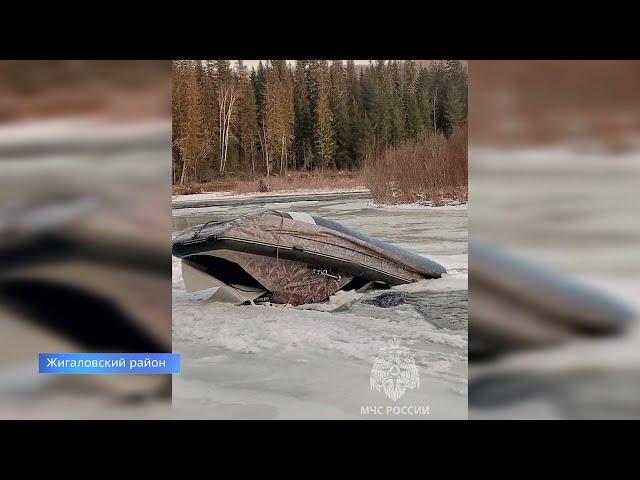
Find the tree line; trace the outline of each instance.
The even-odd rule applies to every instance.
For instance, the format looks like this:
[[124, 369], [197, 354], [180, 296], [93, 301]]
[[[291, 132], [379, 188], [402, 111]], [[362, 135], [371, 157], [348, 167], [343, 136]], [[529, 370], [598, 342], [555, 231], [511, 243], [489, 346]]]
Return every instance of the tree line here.
[[172, 147], [174, 183], [203, 182], [225, 177], [253, 177], [283, 173], [290, 170], [359, 169], [368, 154], [381, 152], [429, 131], [449, 136], [456, 127], [467, 127], [467, 69], [458, 60], [434, 61], [425, 66], [416, 61], [377, 61], [358, 67], [353, 61], [297, 60], [293, 66], [282, 60], [263, 61], [249, 71], [242, 61], [216, 60], [196, 61], [183, 60], [172, 62], [172, 106], [173, 128]]

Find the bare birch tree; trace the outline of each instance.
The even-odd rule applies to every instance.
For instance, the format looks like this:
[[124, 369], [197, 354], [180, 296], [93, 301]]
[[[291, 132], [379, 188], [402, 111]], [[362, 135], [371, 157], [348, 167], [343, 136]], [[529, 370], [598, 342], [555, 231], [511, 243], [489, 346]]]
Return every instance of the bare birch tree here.
[[269, 146], [267, 134], [264, 120], [260, 123], [262, 123], [262, 133], [259, 132], [260, 142], [266, 169], [266, 176], [269, 177], [271, 169], [269, 151]]
[[219, 169], [220, 175], [224, 175], [226, 166], [229, 140], [229, 136], [233, 114], [234, 105], [239, 96], [239, 90], [234, 86], [224, 86], [220, 86], [218, 97], [220, 126], [219, 130], [220, 146], [220, 165]]

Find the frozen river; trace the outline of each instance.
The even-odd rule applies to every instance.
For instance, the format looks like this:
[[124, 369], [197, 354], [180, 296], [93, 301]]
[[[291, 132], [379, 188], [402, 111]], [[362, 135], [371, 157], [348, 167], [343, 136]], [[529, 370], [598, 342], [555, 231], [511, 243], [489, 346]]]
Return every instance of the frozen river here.
[[[428, 280], [362, 295], [340, 292], [321, 304], [300, 306], [238, 306], [207, 302], [196, 294], [187, 294], [184, 289], [179, 260], [173, 257], [173, 351], [182, 353], [183, 371], [173, 379], [173, 405], [175, 414], [181, 418], [467, 418], [467, 207], [444, 207], [440, 209], [383, 209], [372, 207], [368, 200], [346, 197], [328, 200], [181, 209], [173, 211], [173, 232], [211, 220], [234, 217], [264, 208], [318, 214], [437, 261], [450, 272], [438, 280]], [[394, 337], [409, 350], [415, 360], [420, 378], [419, 388], [408, 390], [395, 402], [368, 385], [376, 354]], [[404, 408], [405, 414], [386, 414], [386, 406], [422, 407], [419, 414], [411, 413], [419, 410]], [[362, 413], [362, 407], [384, 407], [385, 415]]]

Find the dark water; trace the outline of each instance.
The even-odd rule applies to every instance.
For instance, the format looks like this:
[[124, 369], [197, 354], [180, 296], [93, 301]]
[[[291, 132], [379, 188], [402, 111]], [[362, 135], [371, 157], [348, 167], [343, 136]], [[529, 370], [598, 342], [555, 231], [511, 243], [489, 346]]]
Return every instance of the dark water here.
[[404, 305], [410, 306], [428, 322], [438, 328], [456, 331], [466, 331], [468, 327], [468, 292], [463, 290], [434, 293], [427, 292], [419, 293], [398, 293], [392, 292], [379, 294], [373, 298], [361, 301], [365, 304], [384, 308], [392, 308]]

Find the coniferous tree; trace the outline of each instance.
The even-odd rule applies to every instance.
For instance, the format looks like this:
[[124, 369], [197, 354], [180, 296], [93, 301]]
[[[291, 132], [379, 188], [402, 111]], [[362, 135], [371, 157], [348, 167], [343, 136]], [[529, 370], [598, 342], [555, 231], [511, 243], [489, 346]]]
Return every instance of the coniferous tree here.
[[434, 118], [433, 114], [432, 85], [431, 76], [428, 68], [422, 67], [419, 72], [417, 82], [417, 101], [422, 124], [424, 131], [431, 133], [435, 131], [433, 122]]
[[432, 112], [434, 123], [434, 131], [440, 132], [447, 135], [451, 132], [451, 124], [447, 107], [447, 91], [448, 93], [447, 82], [446, 67], [444, 62], [440, 61], [433, 61], [430, 67]]
[[266, 122], [266, 103], [267, 79], [267, 69], [260, 59], [255, 78], [254, 85], [256, 96], [256, 101], [258, 112], [257, 116], [258, 126], [258, 132], [260, 144], [260, 149], [262, 156], [265, 172], [268, 178], [271, 172], [271, 165], [270, 156], [271, 148], [268, 141]]
[[218, 117], [218, 104], [216, 94], [216, 74], [215, 61], [209, 60], [200, 62], [199, 61], [201, 98], [204, 120], [203, 130], [208, 142], [210, 143], [210, 151], [203, 159], [203, 172], [205, 177], [209, 178], [215, 173], [219, 161], [217, 153], [219, 150], [219, 146], [217, 132], [219, 128]]
[[403, 74], [404, 82], [402, 92], [406, 135], [410, 138], [416, 138], [423, 129], [423, 123], [419, 108], [417, 90], [417, 85], [418, 81], [416, 64], [414, 60], [408, 60], [403, 63]]
[[180, 183], [184, 184], [186, 180], [187, 169], [191, 170], [195, 179], [199, 180], [197, 172], [199, 163], [202, 157], [202, 153], [206, 151], [204, 144], [204, 133], [203, 128], [204, 122], [204, 118], [201, 100], [201, 92], [198, 83], [196, 73], [196, 67], [194, 62], [189, 61], [185, 64], [186, 70], [185, 74], [184, 95], [184, 113], [182, 129], [182, 137], [180, 141], [183, 161]]
[[317, 160], [316, 167], [322, 170], [328, 168], [334, 162], [335, 144], [335, 138], [332, 125], [333, 121], [330, 106], [330, 79], [328, 61], [321, 61], [315, 60], [311, 62], [310, 77], [310, 96], [312, 108], [312, 114], [314, 129], [314, 140], [315, 156]]
[[467, 75], [462, 63], [458, 60], [449, 60], [446, 64], [447, 86], [447, 105], [448, 115], [452, 128], [459, 127], [465, 125], [467, 120]]
[[370, 153], [374, 150], [376, 141], [375, 136], [375, 129], [367, 114], [365, 112], [357, 126], [357, 138], [355, 146], [356, 155], [360, 162]]
[[273, 153], [273, 159], [278, 161], [279, 171], [281, 174], [287, 169], [288, 155], [293, 134], [293, 85], [291, 75], [285, 60], [272, 60], [267, 73], [265, 111], [265, 130], [267, 137], [267, 141]]
[[255, 92], [251, 79], [245, 66], [239, 60], [238, 71], [238, 75], [240, 94], [239, 119], [238, 138], [242, 158], [241, 163], [246, 169], [251, 171], [252, 178], [256, 176], [256, 163], [258, 139], [257, 110]]
[[392, 144], [395, 145], [405, 138], [405, 118], [403, 104], [403, 81], [398, 61], [390, 62], [387, 74], [388, 78], [388, 86], [387, 95], [389, 99], [391, 118], [391, 135], [390, 139]]
[[347, 60], [347, 67], [348, 113], [350, 124], [349, 151], [350, 161], [349, 168], [351, 169], [359, 167], [364, 156], [360, 150], [359, 145], [360, 136], [366, 128], [365, 121], [365, 111], [363, 106], [359, 75], [356, 73], [355, 62], [352, 60]]
[[371, 113], [376, 133], [376, 148], [385, 148], [391, 143], [392, 137], [392, 128], [391, 87], [390, 77], [387, 75], [388, 65], [384, 60], [379, 60], [376, 65], [372, 69], [372, 82], [373, 86], [372, 93], [372, 100], [373, 108]]
[[233, 78], [233, 74], [231, 66], [231, 62], [228, 60], [216, 60], [215, 62], [216, 80], [219, 85], [231, 85]]
[[257, 71], [255, 77], [254, 84], [256, 100], [256, 104], [259, 112], [262, 112], [264, 108], [264, 96], [266, 89], [266, 69], [261, 59], [258, 65]]
[[331, 84], [330, 99], [330, 106], [332, 114], [333, 123], [332, 123], [336, 143], [334, 160], [331, 164], [339, 169], [348, 168], [351, 162], [350, 150], [351, 132], [351, 122], [349, 116], [347, 81], [342, 60], [335, 60], [331, 63], [330, 70], [330, 80]]
[[311, 153], [313, 142], [313, 137], [311, 111], [307, 78], [307, 61], [297, 59], [294, 74], [294, 168], [296, 164], [304, 169], [308, 168], [309, 163], [311, 159]]
[[172, 159], [173, 183], [179, 183], [182, 163], [184, 160], [181, 156], [181, 152], [180, 145], [182, 137], [182, 130], [184, 122], [184, 91], [185, 82], [183, 77], [184, 73], [184, 61], [177, 60], [172, 63]]
[[363, 114], [366, 113], [369, 117], [370, 121], [376, 117], [377, 108], [376, 95], [375, 75], [373, 67], [369, 67], [362, 70], [359, 76], [359, 83], [361, 96], [360, 97], [361, 104], [363, 108]]
[[282, 154], [284, 157], [281, 162], [281, 173], [289, 168], [290, 160], [290, 153], [294, 136], [294, 81], [292, 68], [291, 70], [284, 59], [279, 66], [283, 89], [281, 113], [282, 117], [282, 142], [283, 140]]
[[233, 66], [228, 60], [184, 61], [174, 61], [172, 68], [172, 159], [174, 183], [198, 182], [226, 175], [282, 174], [289, 169], [359, 168], [366, 156], [418, 136], [424, 132], [449, 135], [454, 129], [466, 126], [468, 103], [466, 66], [459, 61], [432, 61], [423, 64], [415, 61], [377, 61], [363, 67], [349, 61], [344, 65], [343, 61], [296, 61], [294, 68], [282, 60], [262, 61], [249, 73], [240, 60]]

